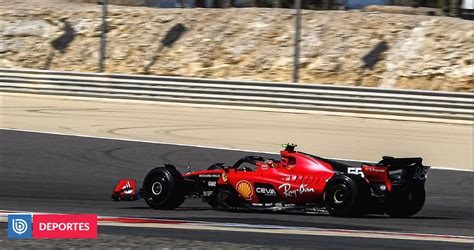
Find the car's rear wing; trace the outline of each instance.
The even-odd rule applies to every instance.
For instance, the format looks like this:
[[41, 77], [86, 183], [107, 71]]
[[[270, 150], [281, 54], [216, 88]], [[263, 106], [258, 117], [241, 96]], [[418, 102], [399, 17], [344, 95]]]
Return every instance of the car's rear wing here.
[[420, 166], [423, 166], [422, 161], [424, 160], [420, 157], [404, 158], [397, 158], [389, 156], [383, 156], [381, 161], [380, 161], [375, 165], [378, 166], [382, 166], [387, 167], [391, 171], [408, 168]]
[[365, 178], [369, 180], [372, 183], [384, 183], [388, 190], [392, 192], [392, 186], [397, 185], [397, 187], [411, 185], [424, 185], [426, 180], [428, 171], [430, 167], [422, 164], [422, 157], [404, 158], [397, 158], [389, 156], [384, 156], [380, 162], [374, 165], [372, 164], [363, 164], [362, 169]]
[[375, 165], [378, 167], [387, 168], [390, 173], [401, 171], [401, 175], [400, 176], [401, 180], [404, 180], [417, 183], [424, 183], [427, 177], [427, 174], [430, 167], [422, 164], [423, 159], [421, 157], [403, 158], [397, 158], [389, 156], [384, 156], [380, 162]]

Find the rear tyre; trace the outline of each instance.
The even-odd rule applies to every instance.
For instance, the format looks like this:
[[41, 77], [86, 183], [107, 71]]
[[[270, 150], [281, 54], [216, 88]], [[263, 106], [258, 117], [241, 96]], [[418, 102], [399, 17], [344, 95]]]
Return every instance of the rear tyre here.
[[415, 214], [420, 211], [424, 204], [426, 196], [425, 190], [423, 186], [416, 186], [406, 190], [394, 191], [394, 193], [390, 196], [386, 212], [389, 216], [397, 218], [406, 218], [411, 216]]
[[363, 178], [357, 175], [337, 175], [328, 181], [324, 197], [326, 208], [331, 215], [341, 217], [352, 217], [361, 216], [365, 211], [367, 202], [369, 198], [369, 189], [367, 184]]
[[184, 179], [180, 173], [172, 166], [167, 166], [165, 167], [157, 167], [148, 172], [144, 179], [143, 188], [142, 190], [145, 201], [152, 209], [172, 210], [180, 206], [185, 199], [184, 183]]

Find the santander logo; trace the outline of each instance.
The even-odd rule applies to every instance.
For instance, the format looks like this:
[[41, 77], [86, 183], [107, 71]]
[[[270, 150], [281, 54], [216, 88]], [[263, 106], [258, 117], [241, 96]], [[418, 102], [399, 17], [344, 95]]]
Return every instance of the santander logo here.
[[133, 190], [132, 186], [131, 186], [129, 181], [127, 181], [127, 182], [122, 189], [125, 194], [129, 194], [133, 193]]

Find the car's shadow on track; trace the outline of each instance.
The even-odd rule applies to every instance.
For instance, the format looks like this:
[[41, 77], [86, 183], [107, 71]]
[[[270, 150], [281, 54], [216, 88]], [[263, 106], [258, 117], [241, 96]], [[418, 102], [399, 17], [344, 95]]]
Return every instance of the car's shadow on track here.
[[371, 219], [391, 219], [412, 220], [452, 220], [456, 218], [445, 217], [435, 216], [414, 216], [406, 218], [399, 218], [393, 217], [393, 218], [387, 215], [365, 215], [361, 217], [358, 218]]
[[[301, 216], [305, 216], [332, 217], [329, 213], [325, 212], [315, 212], [293, 211], [263, 211], [241, 210], [228, 210], [230, 211], [215, 210], [209, 207], [181, 207], [174, 210], [177, 212], [184, 212], [207, 211], [225, 213], [233, 214], [237, 213], [242, 214], [277, 214], [288, 215], [297, 217]], [[454, 220], [455, 218], [436, 216], [414, 216], [407, 218], [393, 218], [386, 215], [374, 214], [370, 214], [359, 217], [350, 217], [350, 219], [375, 219], [404, 220]], [[147, 206], [132, 206], [130, 207], [121, 207], [118, 209], [129, 210], [154, 210]], [[338, 218], [343, 218], [342, 216]]]
[[[198, 207], [190, 207], [186, 208], [179, 208], [175, 210], [177, 211], [210, 211], [214, 210], [212, 208]], [[121, 207], [117, 209], [131, 210], [135, 210], [133, 209], [140, 210], [153, 210], [153, 209], [147, 206], [135, 206], [131, 207]]]

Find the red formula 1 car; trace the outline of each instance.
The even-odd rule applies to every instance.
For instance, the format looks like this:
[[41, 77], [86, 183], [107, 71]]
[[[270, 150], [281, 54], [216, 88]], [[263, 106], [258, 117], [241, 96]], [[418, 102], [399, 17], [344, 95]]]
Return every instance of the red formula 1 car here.
[[425, 199], [424, 186], [429, 166], [422, 166], [422, 158], [402, 158], [384, 157], [378, 164], [362, 164], [358, 167], [347, 165], [337, 161], [327, 159], [294, 150], [296, 145], [288, 144], [281, 153], [281, 160], [268, 159], [257, 156], [247, 156], [239, 160], [231, 167], [218, 162], [205, 170], [180, 174], [174, 166], [167, 164], [163, 167], [153, 168], [144, 178], [142, 189], [137, 192], [135, 180], [121, 180], [112, 194], [112, 200], [136, 200], [141, 196], [152, 209], [174, 209], [180, 206], [186, 198], [201, 198], [213, 208], [221, 210], [265, 210], [274, 211], [291, 210], [314, 211], [326, 210], [333, 216], [359, 216], [365, 214], [387, 214], [393, 217], [408, 217], [417, 213], [423, 206]]

